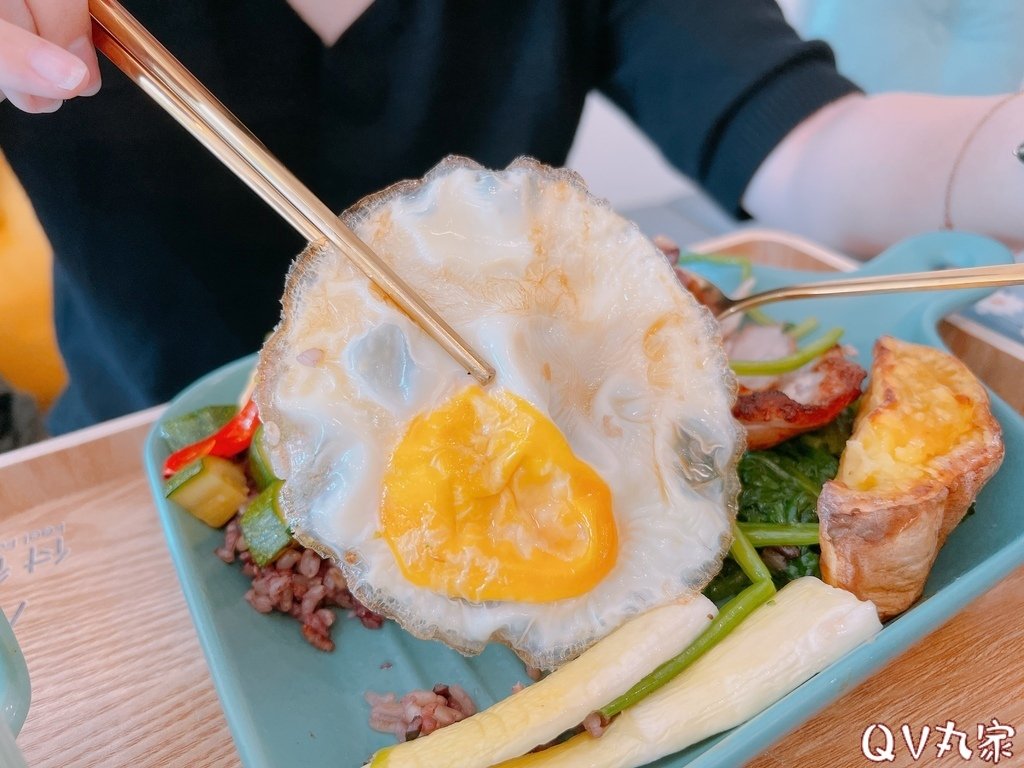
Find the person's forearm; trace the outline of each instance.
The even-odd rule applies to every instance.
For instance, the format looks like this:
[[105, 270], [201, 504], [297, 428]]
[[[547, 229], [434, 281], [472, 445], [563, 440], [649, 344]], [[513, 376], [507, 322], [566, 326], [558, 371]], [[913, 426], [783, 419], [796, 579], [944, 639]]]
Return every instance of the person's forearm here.
[[[822, 109], [795, 129], [765, 160], [748, 187], [743, 200], [746, 211], [766, 224], [805, 234], [823, 243], [860, 256], [870, 256], [906, 236], [943, 227], [948, 217], [956, 228], [986, 233], [1019, 248], [1024, 242], [1024, 167], [1011, 153], [1024, 138], [1024, 96], [1006, 101], [1004, 96], [955, 98], [918, 94], [894, 93], [869, 96], [853, 95]], [[953, 184], [949, 184], [956, 157], [960, 157]]]

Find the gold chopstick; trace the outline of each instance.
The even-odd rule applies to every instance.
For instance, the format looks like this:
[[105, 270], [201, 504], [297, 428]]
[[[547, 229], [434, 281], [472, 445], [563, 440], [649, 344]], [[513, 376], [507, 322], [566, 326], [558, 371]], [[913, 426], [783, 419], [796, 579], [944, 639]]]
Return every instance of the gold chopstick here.
[[494, 369], [474, 350], [406, 283], [364, 243], [321, 201], [267, 150], [265, 146], [135, 19], [115, 0], [88, 0], [93, 22], [93, 36], [96, 47], [308, 240], [328, 242], [353, 261], [358, 268], [483, 386], [494, 378]]

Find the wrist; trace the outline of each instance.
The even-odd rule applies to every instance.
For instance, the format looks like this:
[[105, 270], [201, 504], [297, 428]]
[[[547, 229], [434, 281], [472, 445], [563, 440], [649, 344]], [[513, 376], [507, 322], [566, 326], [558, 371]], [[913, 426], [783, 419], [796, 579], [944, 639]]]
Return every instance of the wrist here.
[[945, 223], [957, 229], [977, 232], [999, 239], [1014, 247], [1020, 247], [1024, 242], [1024, 168], [1016, 153], [1021, 143], [1024, 122], [1024, 94], [1015, 93], [998, 98], [983, 112], [979, 112], [975, 126], [967, 136], [958, 156], [958, 166], [951, 175], [948, 194], [949, 214]]

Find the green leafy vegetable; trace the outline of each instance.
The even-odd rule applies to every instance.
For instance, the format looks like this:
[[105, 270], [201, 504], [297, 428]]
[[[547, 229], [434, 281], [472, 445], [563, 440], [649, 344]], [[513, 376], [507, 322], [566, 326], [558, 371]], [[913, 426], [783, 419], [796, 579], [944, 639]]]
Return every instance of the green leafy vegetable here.
[[800, 553], [797, 557], [787, 560], [784, 568], [780, 571], [773, 571], [773, 578], [777, 586], [805, 576], [815, 576], [820, 578], [819, 555], [818, 547], [800, 547]]
[[730, 360], [730, 366], [737, 375], [748, 376], [771, 375], [780, 375], [798, 369], [823, 354], [834, 346], [842, 336], [843, 332], [842, 328], [836, 328], [829, 331], [820, 338], [802, 347], [792, 354], [784, 357], [770, 360]]
[[801, 339], [813, 331], [818, 327], [818, 322], [816, 318], [810, 317], [797, 324], [786, 324], [785, 328], [785, 332], [793, 338], [797, 340]]
[[181, 416], [164, 421], [161, 425], [161, 433], [171, 452], [175, 452], [215, 433], [238, 412], [238, 405], [209, 405]]
[[840, 413], [838, 417], [829, 424], [815, 431], [807, 433], [796, 438], [805, 444], [823, 449], [834, 456], [838, 461], [852, 433], [857, 410], [857, 402], [854, 402]]
[[835, 476], [838, 468], [838, 459], [822, 447], [810, 444], [798, 437], [771, 449], [760, 451], [751, 451], [744, 455], [738, 467], [741, 485], [739, 521], [755, 523], [791, 524], [817, 522], [816, 507], [819, 493], [825, 482]]
[[817, 523], [798, 523], [790, 525], [767, 523], [737, 523], [754, 547], [808, 546], [818, 544], [819, 538], [819, 527]]
[[769, 325], [777, 325], [777, 321], [758, 307], [753, 307], [746, 310], [744, 314], [749, 319], [755, 323], [762, 326]]
[[[824, 428], [798, 436], [770, 449], [746, 452], [739, 465], [741, 489], [737, 519], [744, 530], [749, 530], [751, 541], [764, 545], [770, 537], [772, 546], [782, 548], [775, 557], [766, 557], [775, 585], [779, 587], [796, 578], [820, 575], [818, 547], [805, 544], [810, 524], [817, 525], [816, 507], [819, 493], [825, 482], [835, 477], [841, 453], [851, 433], [856, 409], [855, 403], [842, 412], [838, 418]], [[740, 593], [750, 582], [739, 568], [727, 560], [720, 572], [704, 593], [717, 604]]]
[[702, 593], [718, 606], [722, 604], [739, 593], [751, 583], [737, 563], [730, 558], [725, 558], [720, 571]]

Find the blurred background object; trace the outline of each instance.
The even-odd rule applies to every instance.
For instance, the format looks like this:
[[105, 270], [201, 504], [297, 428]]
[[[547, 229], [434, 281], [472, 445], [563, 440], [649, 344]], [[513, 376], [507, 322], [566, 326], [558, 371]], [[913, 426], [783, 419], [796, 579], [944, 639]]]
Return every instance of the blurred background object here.
[[15, 390], [4, 380], [0, 378], [0, 452], [8, 451], [40, 440], [47, 436], [41, 412], [33, 396]]
[[0, 154], [0, 274], [3, 278], [0, 282], [0, 452], [43, 438], [44, 434], [40, 413], [52, 403], [66, 382], [66, 374], [57, 348], [53, 323], [50, 246], [33, 212], [31, 205], [4, 158]]
[[44, 409], [56, 398], [67, 380], [56, 345], [53, 317], [51, 282], [51, 253], [49, 244], [33, 212], [32, 207], [2, 155], [0, 155], [0, 275], [4, 276], [0, 284], [0, 376], [17, 389], [32, 395]]
[[827, 40], [835, 52], [839, 69], [869, 92], [916, 91], [954, 95], [988, 95], [1020, 90], [1024, 76], [1024, 47], [1020, 42], [1024, 26], [1024, 2], [1017, 0], [825, 0], [777, 0], [791, 25], [804, 37]]

